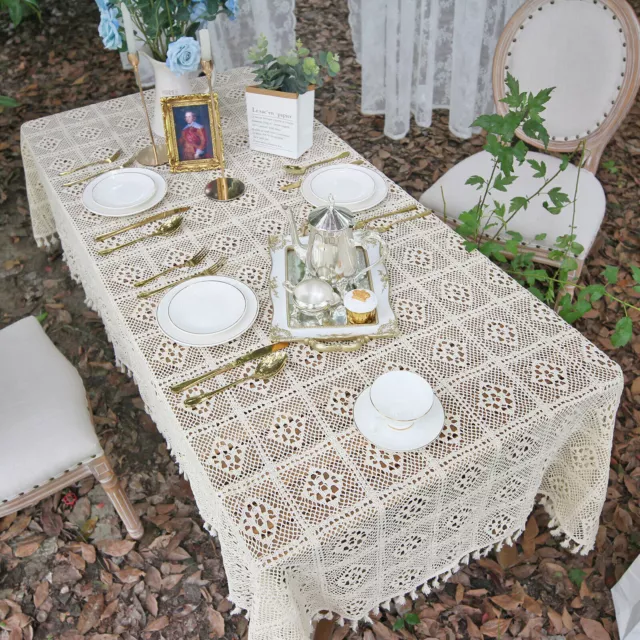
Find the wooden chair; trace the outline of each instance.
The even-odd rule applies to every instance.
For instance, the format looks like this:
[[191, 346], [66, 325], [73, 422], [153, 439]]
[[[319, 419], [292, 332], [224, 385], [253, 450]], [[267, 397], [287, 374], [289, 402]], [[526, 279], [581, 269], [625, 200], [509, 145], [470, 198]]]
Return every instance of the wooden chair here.
[[30, 506], [71, 484], [92, 475], [100, 482], [122, 520], [129, 534], [136, 539], [143, 536], [143, 526], [131, 503], [119, 484], [117, 477], [96, 436], [82, 380], [75, 369], [55, 347], [34, 317], [28, 317], [0, 331], [0, 449], [2, 460], [0, 467], [0, 517]]
[[[640, 85], [640, 25], [633, 9], [625, 0], [528, 0], [513, 16], [502, 33], [495, 53], [493, 67], [493, 89], [497, 112], [504, 115], [509, 109], [501, 100], [506, 94], [505, 80], [508, 71], [519, 81], [521, 90], [536, 92], [546, 87], [555, 87], [543, 116], [551, 138], [547, 151], [572, 152], [584, 139], [586, 146], [586, 170], [580, 173], [576, 214], [576, 241], [584, 246], [574, 278], [578, 279], [586, 257], [595, 240], [605, 213], [605, 194], [595, 175], [604, 149], [630, 109]], [[445, 199], [447, 218], [454, 226], [459, 215], [477, 204], [479, 193], [474, 186], [464, 185], [467, 178], [475, 174], [488, 178], [491, 172], [491, 155], [483, 151], [460, 162], [444, 175], [420, 197], [420, 203], [442, 216]], [[535, 254], [535, 261], [557, 267], [558, 263], [547, 257], [557, 236], [570, 233], [572, 207], [565, 207], [559, 215], [552, 215], [542, 207], [543, 198], [539, 197], [531, 201], [527, 210], [520, 211], [509, 224], [509, 229], [522, 233], [524, 246]], [[542, 180], [533, 178], [533, 170], [526, 162], [515, 170], [519, 178], [503, 192], [492, 192], [496, 200], [507, 204], [516, 195], [532, 195], [542, 184]], [[578, 168], [571, 164], [549, 187], [559, 186], [572, 198], [574, 193]], [[549, 178], [558, 169], [561, 160], [545, 153], [530, 152], [528, 157], [546, 163]], [[518, 130], [518, 137], [533, 146], [544, 150], [544, 145]], [[536, 240], [535, 235], [547, 233], [545, 240]]]

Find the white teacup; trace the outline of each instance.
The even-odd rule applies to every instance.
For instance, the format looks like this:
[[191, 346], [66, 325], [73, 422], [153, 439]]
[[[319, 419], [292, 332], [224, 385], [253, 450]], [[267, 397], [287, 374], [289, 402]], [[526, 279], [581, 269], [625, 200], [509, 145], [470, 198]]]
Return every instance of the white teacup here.
[[373, 383], [370, 389], [370, 396], [371, 402], [376, 411], [384, 417], [390, 427], [400, 430], [408, 429], [431, 409], [434, 399], [434, 393], [429, 383], [417, 374], [406, 371], [393, 371], [382, 375]]

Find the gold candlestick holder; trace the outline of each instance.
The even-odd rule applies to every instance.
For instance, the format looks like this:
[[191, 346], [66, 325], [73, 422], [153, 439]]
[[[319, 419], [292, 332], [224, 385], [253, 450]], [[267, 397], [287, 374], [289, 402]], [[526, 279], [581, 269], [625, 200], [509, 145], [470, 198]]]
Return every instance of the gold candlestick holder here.
[[202, 60], [201, 64], [207, 79], [213, 114], [214, 139], [213, 141], [215, 154], [220, 164], [220, 170], [222, 175], [208, 183], [205, 188], [205, 193], [209, 198], [220, 201], [229, 201], [240, 197], [245, 192], [245, 184], [240, 180], [236, 178], [226, 176], [226, 167], [224, 157], [224, 151], [221, 122], [219, 111], [215, 106], [213, 90], [213, 75], [214, 69], [212, 61]]
[[151, 144], [140, 150], [136, 156], [136, 160], [141, 164], [145, 166], [157, 167], [168, 163], [168, 156], [166, 144], [156, 144], [145, 99], [139, 72], [139, 57], [138, 53], [128, 53], [128, 58], [133, 68], [143, 107], [147, 123]]

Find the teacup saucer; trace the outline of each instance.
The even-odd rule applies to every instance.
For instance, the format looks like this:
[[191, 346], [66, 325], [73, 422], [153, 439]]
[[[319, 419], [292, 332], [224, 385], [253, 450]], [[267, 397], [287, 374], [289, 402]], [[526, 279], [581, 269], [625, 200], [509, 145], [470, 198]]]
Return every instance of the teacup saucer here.
[[436, 438], [444, 426], [444, 411], [439, 399], [435, 396], [430, 410], [415, 422], [411, 428], [400, 430], [395, 429], [389, 426], [385, 418], [378, 413], [371, 402], [369, 386], [359, 395], [354, 407], [354, 420], [357, 427], [364, 437], [377, 446], [388, 451], [402, 452], [411, 451], [424, 447]]

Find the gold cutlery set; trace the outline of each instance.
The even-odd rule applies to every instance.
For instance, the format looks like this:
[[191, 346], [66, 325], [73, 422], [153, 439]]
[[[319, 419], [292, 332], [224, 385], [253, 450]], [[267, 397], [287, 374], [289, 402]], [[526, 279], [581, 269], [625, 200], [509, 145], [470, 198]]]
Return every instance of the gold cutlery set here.
[[[184, 406], [193, 407], [219, 393], [249, 380], [268, 380], [282, 371], [286, 364], [287, 354], [283, 351], [290, 342], [278, 342], [252, 351], [216, 369], [174, 385], [171, 389], [174, 393], [180, 393], [189, 389], [196, 385], [253, 360], [259, 360], [253, 373], [216, 389], [185, 399]], [[98, 250], [99, 255], [108, 255], [121, 249], [154, 237], [171, 236], [181, 229], [184, 214], [189, 210], [189, 206], [174, 208], [151, 216], [95, 237], [95, 242], [102, 242], [131, 230], [143, 227], [154, 222], [163, 221], [154, 231], [115, 246]], [[128, 167], [135, 161], [134, 156], [119, 164], [115, 165], [122, 153], [120, 149], [108, 157], [61, 172], [59, 176], [65, 176], [95, 165], [104, 164], [111, 166], [80, 179], [65, 183], [66, 187], [88, 181], [107, 172]], [[179, 269], [199, 266], [207, 256], [208, 250], [203, 248], [190, 257], [147, 278], [134, 283], [133, 287], [140, 288]], [[137, 293], [139, 298], [147, 298], [194, 278], [217, 274], [227, 261], [224, 257], [207, 268], [179, 280], [154, 289]], [[282, 168], [288, 173], [302, 176], [314, 167], [348, 157], [350, 153], [346, 151], [333, 157], [318, 161], [305, 166], [286, 165]], [[354, 229], [366, 229], [370, 222], [419, 209], [417, 205], [411, 205], [386, 213], [377, 215], [358, 221], [355, 225]], [[414, 215], [390, 222], [383, 226], [378, 226], [377, 231], [387, 231], [398, 224], [427, 216], [432, 211], [422, 211]], [[301, 187], [301, 180], [280, 187], [284, 192]], [[351, 162], [352, 165], [360, 165], [365, 162], [359, 159]]]
[[138, 293], [138, 298], [144, 299], [173, 287], [184, 282], [198, 277], [216, 275], [226, 263], [226, 258], [222, 257], [213, 265], [199, 272], [176, 281], [152, 290]]
[[227, 372], [241, 365], [254, 360], [260, 360], [253, 374], [238, 379], [222, 387], [189, 398], [184, 401], [185, 406], [193, 407], [205, 400], [225, 390], [251, 379], [257, 379], [267, 380], [276, 375], [284, 368], [287, 358], [287, 354], [281, 351], [290, 344], [286, 342], [281, 342], [259, 348], [239, 357], [233, 361], [214, 370], [177, 384], [170, 388], [175, 393], [180, 393], [200, 383]]
[[[108, 172], [116, 170], [130, 167], [136, 159], [133, 155], [132, 157], [116, 166], [106, 168], [79, 179], [65, 183], [61, 186], [68, 187], [73, 186], [93, 179]], [[59, 174], [60, 176], [64, 175], [68, 175], [84, 168], [98, 164], [111, 164], [114, 162], [109, 158], [119, 157], [120, 152], [117, 152], [108, 158], [103, 160], [90, 163]]]

